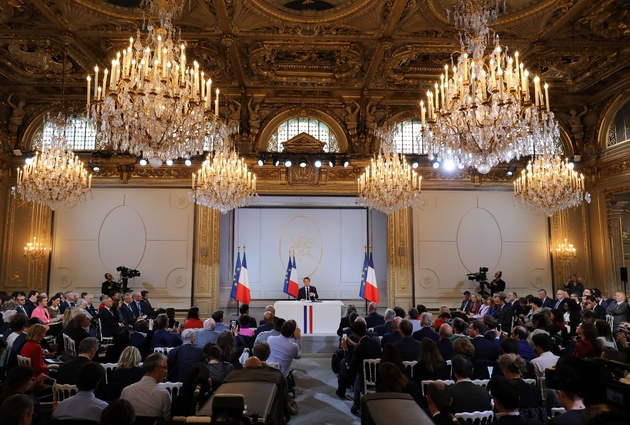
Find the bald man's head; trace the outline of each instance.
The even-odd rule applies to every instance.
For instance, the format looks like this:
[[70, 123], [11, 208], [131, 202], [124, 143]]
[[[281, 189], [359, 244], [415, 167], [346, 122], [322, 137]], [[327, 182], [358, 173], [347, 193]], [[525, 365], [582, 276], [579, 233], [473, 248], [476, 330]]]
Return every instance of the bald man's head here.
[[254, 356], [252, 356], [247, 359], [244, 365], [244, 367], [261, 367], [262, 365], [260, 359]]
[[403, 319], [402, 318], [397, 316], [392, 321], [392, 331], [394, 331], [394, 332], [399, 330], [400, 324]]

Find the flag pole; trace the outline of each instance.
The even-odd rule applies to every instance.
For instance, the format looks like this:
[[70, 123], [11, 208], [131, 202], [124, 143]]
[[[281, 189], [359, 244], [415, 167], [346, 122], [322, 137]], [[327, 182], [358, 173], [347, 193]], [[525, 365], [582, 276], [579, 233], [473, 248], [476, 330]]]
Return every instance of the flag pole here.
[[[238, 318], [240, 311], [239, 302], [237, 298], [236, 300], [236, 315]], [[239, 254], [240, 252], [240, 245], [239, 243], [238, 248]], [[237, 283], [238, 285], [238, 282]]]
[[[289, 255], [288, 264], [289, 266], [291, 262], [291, 250], [289, 250], [288, 253]], [[291, 298], [290, 294], [288, 292], [287, 294], [287, 300], [290, 300]], [[290, 270], [289, 273], [288, 279], [290, 279]], [[289, 269], [288, 265], [287, 267], [287, 269]]]

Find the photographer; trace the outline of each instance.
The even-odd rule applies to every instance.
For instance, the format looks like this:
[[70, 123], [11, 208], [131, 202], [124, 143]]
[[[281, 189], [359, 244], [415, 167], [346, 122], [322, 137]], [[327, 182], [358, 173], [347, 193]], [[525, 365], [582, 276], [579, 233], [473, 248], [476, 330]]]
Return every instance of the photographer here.
[[103, 295], [113, 296], [113, 294], [118, 292], [119, 288], [119, 285], [115, 282], [113, 281], [113, 277], [111, 273], [106, 273], [104, 276], [106, 280], [102, 284], [102, 291], [101, 291]]
[[505, 291], [506, 283], [501, 279], [502, 275], [502, 271], [499, 271], [495, 273], [495, 278], [489, 285], [491, 295], [494, 295], [496, 293]]

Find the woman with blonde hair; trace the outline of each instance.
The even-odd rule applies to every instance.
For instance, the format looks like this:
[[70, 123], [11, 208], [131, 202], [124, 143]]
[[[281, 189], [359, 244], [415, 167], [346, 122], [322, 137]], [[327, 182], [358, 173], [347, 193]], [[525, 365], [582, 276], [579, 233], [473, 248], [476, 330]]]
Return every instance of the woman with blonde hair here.
[[62, 327], [65, 329], [68, 325], [73, 319], [73, 311], [74, 311], [76, 307], [68, 307], [64, 310], [62, 322]]
[[123, 388], [140, 381], [143, 376], [143, 371], [139, 364], [141, 360], [141, 355], [138, 349], [133, 346], [128, 346], [123, 351], [120, 356], [119, 360], [117, 364], [117, 368], [109, 372], [108, 377], [108, 382], [105, 387], [105, 391], [104, 398], [109, 401], [119, 398]]
[[29, 330], [26, 337], [27, 342], [24, 345], [21, 351], [20, 355], [31, 359], [31, 366], [34, 370], [36, 379], [41, 374], [47, 374], [50, 369], [58, 368], [58, 365], [53, 365], [47, 366], [44, 362], [44, 355], [43, 350], [40, 344], [46, 333], [46, 327], [41, 324], [33, 324]]
[[473, 317], [478, 314], [481, 308], [482, 304], [482, 299], [480, 295], [474, 292], [471, 296], [472, 300], [472, 304], [468, 314], [469, 317]]
[[474, 353], [475, 349], [470, 340], [469, 339], [459, 338], [453, 343], [453, 347], [456, 353], [463, 355], [471, 359], [475, 358], [474, 357]]

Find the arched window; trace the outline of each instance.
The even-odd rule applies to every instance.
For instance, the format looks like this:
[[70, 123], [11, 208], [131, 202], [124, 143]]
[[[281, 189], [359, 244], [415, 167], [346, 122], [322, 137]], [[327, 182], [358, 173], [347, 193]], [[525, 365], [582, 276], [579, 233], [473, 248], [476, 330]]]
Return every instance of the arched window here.
[[630, 102], [627, 102], [618, 112], [609, 128], [607, 138], [607, 147], [611, 147], [623, 142], [630, 140]]
[[[97, 149], [97, 133], [96, 128], [89, 123], [85, 117], [74, 115], [67, 116], [66, 136], [70, 143], [74, 151], [88, 151]], [[41, 149], [42, 147], [50, 144], [53, 133], [53, 125], [51, 120], [55, 118], [51, 116], [50, 119], [46, 119], [44, 123], [36, 133], [32, 144], [32, 148], [37, 149]]]
[[421, 121], [416, 119], [412, 119], [401, 122], [397, 124], [398, 132], [394, 139], [397, 152], [408, 154], [427, 154], [426, 149], [423, 145], [419, 136], [421, 133]]
[[324, 151], [329, 152], [339, 152], [339, 144], [336, 136], [327, 124], [317, 119], [310, 117], [290, 118], [283, 122], [275, 129], [270, 138], [268, 150], [271, 152], [281, 152], [283, 143], [302, 133], [306, 133], [325, 144]]

